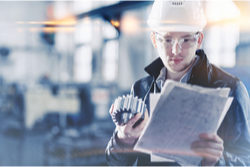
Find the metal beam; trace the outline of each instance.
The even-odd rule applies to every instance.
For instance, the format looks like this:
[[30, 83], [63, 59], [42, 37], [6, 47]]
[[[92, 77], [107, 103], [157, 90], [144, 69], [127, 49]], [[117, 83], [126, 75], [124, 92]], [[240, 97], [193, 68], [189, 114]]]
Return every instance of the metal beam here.
[[99, 17], [97, 16], [106, 17], [113, 17], [118, 15], [118, 16], [123, 12], [130, 9], [141, 7], [145, 6], [150, 5], [154, 2], [152, 1], [122, 1], [116, 4], [104, 7], [103, 7], [96, 9], [83, 13], [80, 14], [76, 16], [78, 18], [76, 19], [81, 19], [85, 17]]

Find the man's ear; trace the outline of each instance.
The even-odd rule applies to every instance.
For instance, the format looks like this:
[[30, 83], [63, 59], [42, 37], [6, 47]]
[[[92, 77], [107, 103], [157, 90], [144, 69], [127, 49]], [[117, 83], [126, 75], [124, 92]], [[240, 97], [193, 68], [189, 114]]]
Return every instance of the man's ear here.
[[156, 38], [155, 40], [155, 35], [152, 31], [151, 33], [151, 41], [154, 47], [157, 49]]
[[204, 36], [202, 32], [201, 31], [199, 35], [198, 42], [197, 49], [200, 49], [201, 45], [203, 41], [203, 36]]

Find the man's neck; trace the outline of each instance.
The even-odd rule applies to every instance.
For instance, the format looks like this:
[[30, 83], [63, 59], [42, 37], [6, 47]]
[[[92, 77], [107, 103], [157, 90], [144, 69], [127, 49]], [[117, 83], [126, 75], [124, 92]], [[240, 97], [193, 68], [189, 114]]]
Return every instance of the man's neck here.
[[170, 72], [168, 69], [167, 75], [167, 79], [172, 79], [170, 80], [178, 81], [179, 82], [183, 76], [187, 73], [188, 70], [183, 71], [176, 73]]

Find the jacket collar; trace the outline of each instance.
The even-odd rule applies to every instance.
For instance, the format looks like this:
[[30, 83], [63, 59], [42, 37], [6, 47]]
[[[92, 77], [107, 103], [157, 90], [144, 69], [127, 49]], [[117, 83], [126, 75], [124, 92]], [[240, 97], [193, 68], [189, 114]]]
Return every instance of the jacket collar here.
[[144, 69], [155, 81], [156, 79], [159, 75], [162, 68], [163, 66], [164, 68], [164, 65], [161, 59], [159, 58], [161, 57], [159, 57], [146, 67]]
[[[202, 49], [200, 49], [196, 51], [196, 56], [197, 54], [200, 58], [198, 63], [193, 67], [191, 75], [189, 80], [187, 83], [203, 86], [208, 87], [209, 85], [209, 74], [208, 72], [209, 62], [206, 55]], [[155, 60], [144, 69], [155, 81], [159, 75], [161, 70], [164, 65], [161, 59], [159, 58], [158, 58]]]
[[211, 78], [210, 68], [210, 64], [208, 60], [206, 55], [202, 49], [196, 51], [196, 56], [197, 54], [200, 58], [199, 62], [193, 67], [191, 76], [188, 82], [187, 83], [198, 85], [206, 87], [209, 87], [209, 83], [211, 79], [208, 78]]

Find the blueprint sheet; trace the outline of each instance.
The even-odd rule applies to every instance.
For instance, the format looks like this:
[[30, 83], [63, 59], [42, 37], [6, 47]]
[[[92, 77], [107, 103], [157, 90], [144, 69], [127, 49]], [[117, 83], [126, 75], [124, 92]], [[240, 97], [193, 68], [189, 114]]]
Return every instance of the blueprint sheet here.
[[199, 140], [199, 134], [204, 133], [216, 133], [224, 117], [232, 102], [233, 98], [227, 98], [230, 91], [230, 88], [213, 89], [215, 88], [204, 88], [176, 82], [175, 81], [167, 80], [164, 86], [161, 94], [150, 94], [150, 117], [134, 149], [135, 150], [151, 154], [151, 161], [155, 161], [159, 160], [162, 161], [167, 160], [165, 161], [173, 160], [184, 166], [193, 165], [197, 166], [203, 158], [195, 154], [190, 148], [192, 142]]

